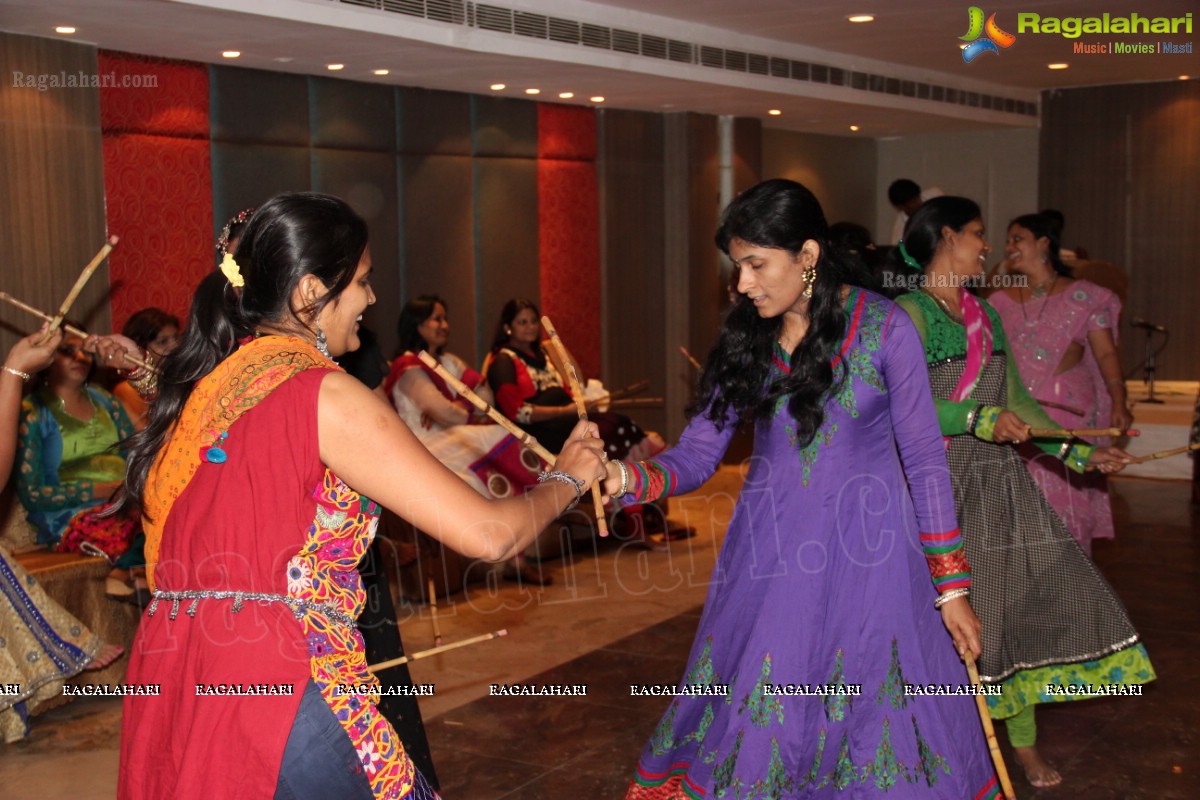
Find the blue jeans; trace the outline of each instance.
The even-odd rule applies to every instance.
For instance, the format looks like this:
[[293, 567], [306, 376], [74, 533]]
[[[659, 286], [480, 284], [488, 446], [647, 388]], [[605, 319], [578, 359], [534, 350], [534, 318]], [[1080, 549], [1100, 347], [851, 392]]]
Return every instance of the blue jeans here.
[[275, 800], [373, 800], [373, 793], [363, 767], [349, 737], [310, 678], [307, 684], [286, 745], [274, 796]]

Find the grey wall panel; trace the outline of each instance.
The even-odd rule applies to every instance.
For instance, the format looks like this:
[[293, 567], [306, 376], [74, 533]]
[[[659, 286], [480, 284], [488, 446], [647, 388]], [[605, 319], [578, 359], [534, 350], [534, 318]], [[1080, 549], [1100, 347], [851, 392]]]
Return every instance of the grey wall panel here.
[[402, 88], [398, 91], [398, 149], [403, 154], [426, 154], [469, 155], [472, 151], [471, 110], [470, 94], [411, 88]]
[[218, 141], [297, 146], [308, 146], [311, 140], [310, 129], [308, 79], [303, 76], [229, 67], [212, 67], [210, 71], [210, 97], [211, 139]]
[[312, 152], [313, 190], [342, 197], [364, 218], [369, 227], [373, 267], [372, 282], [378, 301], [364, 313], [364, 321], [376, 334], [385, 357], [392, 357], [396, 343], [396, 324], [402, 302], [399, 259], [399, 220], [396, 191], [396, 160], [394, 154], [314, 148]]
[[396, 147], [396, 99], [394, 87], [327, 78], [310, 78], [310, 97], [313, 146], [386, 152], [394, 154]]
[[311, 187], [310, 150], [306, 147], [287, 147], [226, 143], [213, 141], [212, 146], [212, 174], [215, 239], [221, 228], [230, 217], [241, 209], [258, 206], [276, 194], [286, 192], [309, 191]]
[[[479, 323], [476, 333], [476, 351], [482, 356], [489, 346], [502, 305], [510, 298], [521, 296], [537, 300], [539, 293], [538, 163], [531, 159], [475, 158], [474, 163], [475, 242], [477, 283], [475, 301]], [[456, 341], [465, 340], [470, 332], [459, 327]]]
[[471, 95], [473, 113], [474, 141], [473, 153], [477, 156], [512, 156], [536, 159], [538, 155], [538, 105], [533, 102], [498, 97]]
[[402, 156], [401, 161], [401, 184], [403, 211], [401, 234], [404, 244], [404, 282], [409, 298], [432, 292], [444, 296], [452, 306], [450, 349], [472, 364], [478, 364], [481, 354], [477, 353], [470, 333], [478, 328], [473, 299], [475, 295], [474, 232], [472, 193], [472, 161], [466, 156], [431, 155], [427, 156]]

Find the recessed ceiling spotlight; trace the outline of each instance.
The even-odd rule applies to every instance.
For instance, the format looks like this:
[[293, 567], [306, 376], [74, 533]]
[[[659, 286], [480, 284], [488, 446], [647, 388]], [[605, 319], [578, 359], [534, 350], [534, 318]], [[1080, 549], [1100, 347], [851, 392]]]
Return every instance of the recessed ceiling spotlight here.
[[1052, 70], [1063, 70], [1069, 68], [1069, 64], [1065, 63], [1052, 63], [1047, 65], [1048, 68]]
[[605, 97], [601, 96], [593, 96], [589, 98], [589, 102], [596, 103], [601, 103], [605, 102]]
[[495, 83], [490, 85], [490, 89], [494, 91], [500, 91], [506, 89], [506, 84], [502, 83]]
[[55, 28], [55, 32], [64, 35], [68, 35], [76, 33], [76, 28], [71, 26], [58, 26]]
[[1184, 74], [1179, 76], [1179, 80], [1188, 80], [1190, 77], [1190, 75]]
[[869, 14], [850, 15], [847, 19], [853, 23], [865, 23], [874, 21], [875, 17]]
[[385, 76], [389, 74], [389, 70], [385, 69], [377, 69], [373, 70], [373, 74], [377, 76]]
[[779, 109], [769, 109], [768, 114], [772, 116], [780, 116], [783, 112]]
[[279, 63], [289, 63], [295, 60], [293, 57], [277, 57], [272, 60]]
[[242, 51], [232, 50], [226, 50], [221, 53], [222, 57], [226, 58], [233, 59], [240, 57]]
[[533, 88], [528, 88], [524, 90], [526, 95], [536, 95], [540, 94], [541, 89]]
[[573, 92], [560, 92], [558, 96], [561, 99], [571, 99], [575, 96]]
[[338, 71], [344, 69], [345, 64], [337, 63], [332, 63], [327, 65], [327, 69], [331, 71]]
[[850, 125], [849, 128], [852, 132], [856, 132], [860, 130], [860, 127], [857, 125]]

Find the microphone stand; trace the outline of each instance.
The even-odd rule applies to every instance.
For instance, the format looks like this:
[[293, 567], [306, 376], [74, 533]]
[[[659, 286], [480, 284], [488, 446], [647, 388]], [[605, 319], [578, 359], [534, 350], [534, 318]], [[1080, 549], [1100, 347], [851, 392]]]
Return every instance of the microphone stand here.
[[1156, 354], [1153, 346], [1152, 339], [1155, 331], [1148, 326], [1145, 331], [1146, 333], [1146, 352], [1144, 372], [1144, 382], [1148, 384], [1149, 389], [1147, 398], [1138, 402], [1152, 404], [1163, 404], [1164, 401], [1155, 397]]

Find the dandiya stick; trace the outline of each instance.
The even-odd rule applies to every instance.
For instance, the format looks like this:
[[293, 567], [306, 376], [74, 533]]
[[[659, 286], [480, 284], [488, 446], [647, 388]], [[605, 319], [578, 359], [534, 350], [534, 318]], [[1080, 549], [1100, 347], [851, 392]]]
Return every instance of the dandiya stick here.
[[409, 656], [405, 656], [367, 666], [368, 671], [374, 673], [390, 668], [459, 648], [502, 637], [508, 634], [506, 628], [495, 631], [415, 653]]
[[[52, 321], [52, 317], [44, 312], [13, 297], [5, 292], [0, 291], [0, 300], [9, 304], [47, 322]], [[139, 367], [156, 372], [156, 369], [143, 360], [126, 352], [123, 358]], [[66, 324], [61, 327], [68, 333], [84, 339], [90, 337], [89, 333], [72, 325]]]
[[526, 447], [549, 465], [554, 465], [556, 457], [538, 443], [536, 439], [520, 428], [476, 394], [460, 380], [449, 372], [444, 367], [425, 351], [421, 351], [417, 356], [425, 365], [431, 369], [461, 396], [520, 441]]
[[643, 379], [627, 386], [609, 393], [609, 397], [610, 401], [626, 397], [628, 395], [636, 394], [646, 390], [650, 385], [650, 379]]
[[429, 578], [428, 585], [428, 593], [433, 631], [434, 631], [434, 647], [442, 646], [442, 638], [440, 630], [440, 625], [438, 617], [437, 596], [434, 580]]
[[680, 346], [680, 351], [695, 369], [699, 370], [703, 369], [702, 365], [690, 352], [686, 347]]
[[91, 277], [118, 242], [118, 237], [112, 236], [85, 267], [61, 305], [57, 313], [51, 320], [47, 335], [42, 341], [46, 341], [52, 333], [60, 327], [69, 310]]
[[1185, 446], [1162, 451], [1151, 454], [1134, 457], [1130, 463], [1136, 464], [1168, 457], [1194, 451], [1200, 450], [1200, 442]]
[[1044, 407], [1066, 411], [1077, 416], [1084, 416], [1086, 411], [1071, 406], [1054, 402], [1053, 401], [1037, 400], [1038, 404]]
[[609, 407], [614, 408], [640, 406], [661, 406], [664, 402], [664, 398], [660, 397], [641, 397], [639, 398], [626, 398], [614, 400], [610, 400]]
[[969, 651], [964, 654], [965, 663], [972, 685], [976, 688], [975, 699], [988, 747], [1004, 796], [1008, 800], [1015, 800], [1015, 793], [1002, 755], [999, 747], [994, 728], [987, 706], [985, 697], [978, 690], [982, 685], [974, 658]]
[[1032, 428], [1028, 434], [1033, 438], [1069, 438], [1081, 436], [1124, 436], [1136, 437], [1140, 435], [1140, 431], [1136, 429], [1123, 430], [1116, 427], [1108, 428], [1053, 429]]
[[[541, 322], [549, 337], [552, 355], [557, 355], [558, 366], [564, 370], [564, 377], [568, 380], [580, 420], [587, 420], [587, 408], [575, 363], [557, 333], [551, 321], [547, 316], [543, 316]], [[604, 537], [608, 536], [608, 530], [599, 481], [592, 484], [592, 496], [599, 536]]]

